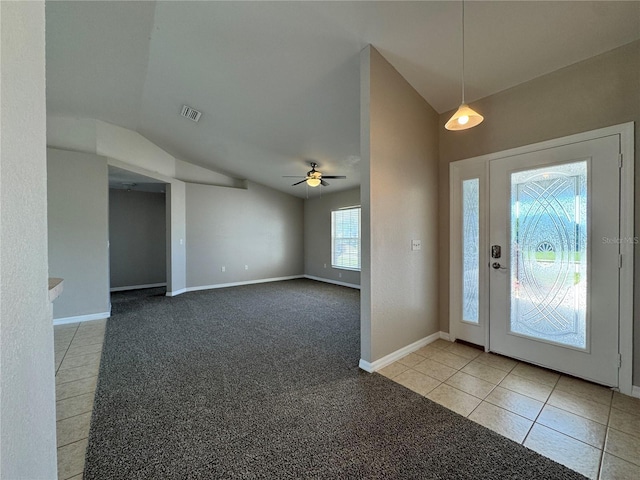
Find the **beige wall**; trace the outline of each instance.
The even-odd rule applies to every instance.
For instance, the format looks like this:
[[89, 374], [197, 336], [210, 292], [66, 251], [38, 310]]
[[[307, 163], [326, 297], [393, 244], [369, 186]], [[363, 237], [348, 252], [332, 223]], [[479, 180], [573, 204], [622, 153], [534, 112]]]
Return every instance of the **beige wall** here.
[[48, 227], [49, 275], [64, 279], [64, 294], [54, 302], [54, 319], [91, 315], [107, 316], [110, 309], [109, 282], [108, 181], [107, 159], [98, 155], [47, 148]]
[[0, 106], [1, 155], [0, 194], [0, 333], [3, 343], [0, 352], [0, 479], [56, 479], [56, 443], [53, 327], [47, 288], [48, 267], [47, 252], [45, 73], [45, 7], [43, 1], [35, 2], [0, 2], [1, 33]]
[[341, 269], [331, 268], [331, 212], [342, 207], [360, 205], [360, 189], [357, 188], [330, 194], [324, 193], [320, 196], [308, 199], [304, 203], [304, 274], [350, 284], [360, 285], [360, 272]]
[[[437, 253], [438, 201], [438, 114], [375, 49], [369, 46], [361, 54], [361, 140], [362, 172], [361, 201], [363, 209], [363, 254], [361, 312], [362, 350], [361, 359], [372, 362], [438, 331], [438, 257]], [[410, 251], [411, 239], [421, 239], [422, 247], [421, 251]]]
[[[186, 194], [187, 287], [193, 288], [240, 282], [299, 275], [303, 275], [303, 200], [255, 183], [249, 183], [247, 190], [186, 183]], [[226, 272], [220, 271], [224, 265]]]
[[[440, 115], [440, 164], [439, 179], [440, 187], [440, 253], [443, 260], [440, 269], [440, 329], [448, 332], [449, 212], [449, 163], [453, 161], [499, 151], [617, 124], [635, 121], [635, 225], [640, 222], [640, 104], [640, 40], [607, 53], [573, 65], [476, 102], [471, 106], [485, 116], [485, 121], [479, 126], [468, 131], [448, 132], [443, 125], [453, 112]], [[635, 310], [634, 385], [640, 385], [640, 318], [637, 307], [640, 303], [640, 256], [636, 247], [635, 262]]]

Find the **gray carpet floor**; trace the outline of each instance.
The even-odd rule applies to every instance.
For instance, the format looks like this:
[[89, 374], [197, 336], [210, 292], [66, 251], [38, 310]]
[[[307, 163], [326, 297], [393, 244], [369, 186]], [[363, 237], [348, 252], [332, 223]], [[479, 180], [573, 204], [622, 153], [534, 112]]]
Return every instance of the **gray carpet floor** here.
[[107, 324], [84, 473], [84, 479], [360, 479], [416, 478], [434, 479], [576, 479], [584, 477], [509, 440], [377, 374], [369, 374], [359, 369], [359, 291], [307, 280], [288, 281], [190, 293], [169, 299], [160, 291], [140, 291], [112, 295], [113, 313]]

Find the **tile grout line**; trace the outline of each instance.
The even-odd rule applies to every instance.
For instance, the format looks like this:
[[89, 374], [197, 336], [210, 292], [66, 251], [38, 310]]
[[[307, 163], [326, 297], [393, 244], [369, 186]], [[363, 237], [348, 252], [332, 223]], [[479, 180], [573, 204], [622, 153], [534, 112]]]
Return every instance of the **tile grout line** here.
[[[58, 373], [63, 362], [66, 357], [72, 342], [75, 337], [76, 334], [78, 329], [79, 329], [79, 325], [78, 324], [75, 328], [74, 334], [69, 342], [69, 344], [65, 350], [64, 354], [59, 366], [58, 366], [55, 371], [55, 375], [56, 377]], [[54, 342], [55, 340], [55, 328], [54, 330]]]
[[543, 404], [535, 418], [529, 430], [525, 436], [522, 443], [523, 447], [528, 438], [531, 432], [531, 431], [536, 424], [543, 425], [538, 423], [538, 420], [541, 414], [545, 407], [548, 403], [548, 401], [555, 390], [559, 381], [560, 376], [556, 381], [552, 389], [543, 403]]
[[[471, 359], [458, 355], [447, 348], [438, 350], [459, 356], [469, 361], [460, 368], [456, 368], [429, 357], [424, 358], [453, 369], [458, 373], [462, 371], [466, 366], [475, 361], [483, 366], [506, 372], [505, 379], [507, 375], [512, 374], [519, 378], [543, 386], [552, 388], [543, 402], [538, 399], [506, 387], [500, 384], [504, 378], [497, 384], [490, 382], [470, 373], [464, 372], [473, 377], [494, 385], [489, 392], [483, 399], [446, 383], [455, 373], [443, 381], [430, 376], [426, 373], [415, 370], [412, 366], [402, 365], [408, 368], [440, 382], [438, 386], [431, 390], [432, 391], [442, 385], [446, 385], [451, 388], [459, 392], [464, 393], [480, 400], [480, 402], [466, 417], [468, 418], [485, 402], [507, 412], [511, 413], [532, 423], [521, 443], [524, 446], [532, 430], [535, 425], [540, 425], [568, 438], [599, 451], [597, 470], [598, 479], [602, 473], [604, 458], [606, 441], [608, 440], [610, 430], [620, 431], [610, 426], [613, 404], [612, 399], [608, 403], [608, 408], [607, 423], [604, 425], [600, 422], [587, 417], [582, 414], [582, 409], [579, 413], [551, 405], [549, 402], [553, 393], [559, 392], [585, 400], [591, 400], [588, 396], [580, 395], [570, 391], [564, 391], [558, 387], [563, 376], [559, 371], [557, 377], [552, 385], [544, 383], [532, 378], [524, 376], [514, 371], [518, 365], [524, 363], [518, 361], [511, 369], [498, 368], [493, 365], [478, 360], [479, 355]], [[539, 419], [546, 406], [550, 406], [566, 413], [574, 415], [589, 422], [593, 422], [606, 428], [605, 438], [601, 449], [587, 442], [573, 436], [540, 423]], [[511, 392], [541, 403], [542, 405], [539, 411], [533, 420], [499, 405], [496, 405], [486, 399], [498, 386]], [[633, 465], [636, 463], [609, 453], [609, 455]], [[541, 368], [546, 371], [543, 367], [531, 365], [536, 368]], [[389, 377], [393, 380], [394, 377]]]
[[636, 463], [630, 460], [628, 460], [624, 458], [607, 451], [603, 451], [603, 455], [605, 453], [611, 456], [628, 463], [632, 465], [640, 467], [640, 463]]
[[[68, 343], [64, 349], [63, 358], [62, 360], [64, 360], [64, 357], [69, 348], [71, 341], [75, 335], [75, 331], [74, 331], [72, 336]], [[54, 354], [55, 352], [56, 332], [55, 327], [54, 326]], [[60, 367], [56, 367], [55, 369], [56, 375], [59, 368]], [[76, 328], [77, 330], [77, 326], [73, 328]], [[62, 362], [61, 360], [60, 365]], [[68, 329], [71, 330], [71, 328]]]
[[[78, 394], [79, 395], [73, 395], [56, 401], [56, 402], [76, 398], [80, 396], [89, 394], [95, 398], [96, 387], [91, 390], [91, 391]], [[88, 436], [90, 432], [90, 423], [89, 425], [89, 431], [87, 432], [87, 436], [69, 443], [61, 446], [57, 446], [57, 451], [58, 453], [60, 448], [66, 447], [75, 443], [86, 441], [88, 444]], [[67, 476], [65, 480], [72, 478], [79, 475], [82, 477], [84, 472], [86, 449], [82, 454], [82, 465], [81, 472]], [[93, 416], [93, 409], [94, 405], [92, 401], [90, 410], [60, 420], [56, 420], [56, 427], [58, 422], [89, 413]], [[67, 356], [68, 352], [71, 347], [71, 344], [75, 338], [82, 324], [79, 324], [67, 349], [60, 364], [62, 367], [62, 363]], [[65, 382], [55, 385], [57, 390], [59, 385], [64, 385], [74, 381], [85, 380], [89, 378], [96, 378], [96, 384], [99, 371], [98, 369], [98, 374], [73, 380], [69, 382]], [[102, 333], [99, 352], [90, 352], [93, 353], [99, 353], [101, 361], [101, 357], [102, 350], [104, 343], [104, 339], [106, 332], [106, 324], [105, 329]], [[56, 372], [56, 376], [60, 369], [59, 367]], [[80, 367], [87, 365], [77, 366]]]
[[[68, 417], [66, 417], [62, 419], [56, 420], [56, 422], [60, 422], [66, 420], [77, 417], [77, 416], [84, 415], [87, 413], [88, 413], [92, 412], [93, 406], [92, 406], [90, 410], [84, 411]], [[72, 441], [71, 443], [73, 443]]]
[[[78, 473], [74, 473], [69, 476], [65, 477], [59, 480], [67, 480], [79, 475], [80, 475], [82, 479], [84, 472], [84, 466], [85, 462], [83, 458], [82, 472]], [[67, 447], [74, 444], [74, 443], [78, 443], [81, 442], [85, 440], [85, 438], [69, 443], [62, 447], [58, 447], [58, 449], [61, 448]], [[88, 441], [88, 437], [86, 437], [87, 442]]]
[[[549, 404], [547, 404], [551, 407], [562, 411], [563, 412], [571, 414], [579, 417], [582, 419], [590, 421], [602, 426], [603, 426], [608, 429], [608, 425], [592, 419], [580, 414], [555, 405]], [[545, 402], [545, 406], [547, 405]]]
[[[92, 343], [80, 345], [75, 345], [78, 347], [86, 347], [94, 345], [102, 344], [104, 342], [102, 341], [97, 341], [94, 343]], [[80, 355], [76, 355], [74, 356], [78, 356]]]
[[80, 396], [95, 393], [95, 390], [92, 390], [94, 391], [82, 393], [77, 395], [75, 395], [58, 400], [56, 400], [56, 403], [66, 400], [79, 397]]
[[[600, 479], [601, 478], [603, 462], [604, 460], [604, 442], [603, 444], [603, 448], [600, 452], [599, 462], [598, 466], [596, 479]], [[606, 436], [605, 434], [605, 440], [604, 440], [606, 443]]]
[[[603, 462], [604, 462], [604, 455], [606, 451], [607, 443], [609, 439], [611, 415], [613, 407], [613, 392], [611, 398], [609, 405], [609, 410], [607, 418], [607, 423], [605, 427], [605, 437], [603, 443], [602, 451], [600, 459], [600, 462], [598, 470], [598, 479], [601, 478]], [[622, 457], [621, 460], [625, 460]], [[616, 457], [619, 458], [621, 457]]]
[[88, 439], [88, 433], [87, 436], [78, 439], [74, 439], [74, 440], [59, 446], [56, 448], [58, 449], [66, 447], [75, 443], [77, 443]]
[[[57, 385], [66, 385], [66, 384], [81, 380], [84, 380], [88, 378], [96, 377], [99, 375], [95, 374], [97, 375], [88, 375], [84, 377], [76, 378], [72, 380], [57, 383]], [[71, 370], [69, 369], [64, 369], [67, 370]], [[82, 367], [78, 367], [76, 368], [80, 368]]]
[[560, 434], [586, 445], [596, 449], [603, 453], [604, 450], [604, 442], [603, 444], [603, 448], [599, 448], [585, 441], [568, 434], [556, 429], [556, 428], [543, 424], [536, 421], [535, 424], [537, 424], [541, 426], [554, 431], [555, 432]]

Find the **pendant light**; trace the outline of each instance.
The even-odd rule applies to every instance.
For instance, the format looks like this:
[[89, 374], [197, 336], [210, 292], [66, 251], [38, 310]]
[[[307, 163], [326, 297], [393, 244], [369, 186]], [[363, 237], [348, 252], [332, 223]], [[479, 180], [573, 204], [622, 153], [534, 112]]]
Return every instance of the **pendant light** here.
[[465, 60], [465, 37], [464, 0], [462, 2], [462, 85], [462, 100], [461, 104], [453, 116], [449, 119], [445, 125], [445, 129], [455, 131], [468, 129], [479, 125], [484, 119], [484, 117], [469, 107], [465, 102], [464, 66]]

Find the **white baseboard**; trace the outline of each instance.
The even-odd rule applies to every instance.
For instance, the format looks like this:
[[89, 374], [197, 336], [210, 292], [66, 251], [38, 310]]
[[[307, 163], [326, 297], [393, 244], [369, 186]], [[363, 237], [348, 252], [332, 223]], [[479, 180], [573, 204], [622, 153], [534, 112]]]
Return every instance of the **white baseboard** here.
[[116, 292], [134, 290], [161, 287], [166, 287], [166, 282], [164, 283], [146, 284], [129, 286], [117, 287], [111, 288], [110, 291], [112, 292]]
[[165, 296], [172, 297], [182, 294], [187, 292], [187, 289], [185, 288], [182, 289], [174, 291], [167, 291], [165, 295]]
[[166, 296], [172, 297], [187, 292], [189, 292], [222, 288], [272, 282], [289, 280], [303, 278], [334, 284], [351, 288], [360, 289], [360, 285], [353, 284], [345, 282], [336, 281], [329, 279], [307, 275], [293, 275], [295, 276], [277, 277], [245, 281], [225, 283], [201, 286], [189, 287], [175, 291], [167, 291]]
[[304, 277], [305, 278], [309, 279], [326, 283], [334, 284], [351, 288], [357, 289], [361, 289], [360, 285], [344, 282], [334, 280], [305, 274]]
[[437, 332], [406, 346], [371, 363], [361, 359], [359, 363], [360, 368], [370, 373], [377, 371], [391, 364], [397, 360], [441, 338], [442, 338], [443, 332]]
[[109, 318], [111, 315], [111, 311], [105, 312], [92, 314], [69, 317], [54, 319], [53, 322], [54, 326], [59, 325], [74, 323], [84, 322]]
[[440, 337], [439, 338], [447, 341], [451, 341], [450, 336], [450, 334], [446, 332], [441, 332], [443, 331], [439, 332]]
[[296, 276], [278, 277], [270, 278], [253, 280], [218, 284], [202, 286], [191, 287], [187, 287], [185, 290], [188, 292], [213, 289], [224, 288], [238, 286], [281, 281], [304, 278], [304, 275], [294, 275]]

